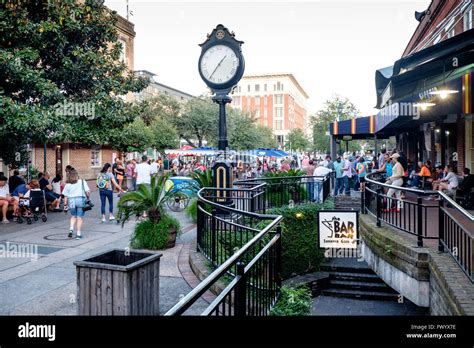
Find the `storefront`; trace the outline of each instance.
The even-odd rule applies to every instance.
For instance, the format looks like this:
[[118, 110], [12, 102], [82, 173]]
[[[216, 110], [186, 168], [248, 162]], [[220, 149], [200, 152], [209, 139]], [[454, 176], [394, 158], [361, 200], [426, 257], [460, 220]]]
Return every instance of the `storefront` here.
[[[453, 164], [459, 174], [465, 166], [474, 171], [474, 128], [472, 105], [472, 80], [474, 68], [474, 30], [469, 30], [459, 35], [396, 61], [392, 67], [381, 69], [376, 72], [377, 108], [381, 109], [374, 119], [374, 134], [367, 133], [365, 138], [383, 138], [395, 136], [397, 140], [397, 149], [403, 152], [416, 163], [419, 160], [425, 161], [430, 160], [433, 165]], [[352, 133], [349, 125], [350, 120], [331, 124], [331, 133], [334, 142]], [[334, 133], [334, 128], [337, 123], [338, 132]]]

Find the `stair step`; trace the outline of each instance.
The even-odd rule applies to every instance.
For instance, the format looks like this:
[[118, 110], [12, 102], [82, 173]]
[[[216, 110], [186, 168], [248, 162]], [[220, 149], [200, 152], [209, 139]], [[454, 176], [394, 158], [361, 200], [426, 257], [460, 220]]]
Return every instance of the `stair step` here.
[[376, 275], [374, 271], [372, 269], [365, 267], [367, 266], [362, 265], [359, 267], [351, 265], [351, 266], [324, 263], [320, 265], [320, 269], [323, 271], [333, 273], [337, 272], [354, 273], [371, 274]]
[[389, 293], [372, 291], [341, 289], [330, 288], [328, 289], [322, 290], [322, 294], [328, 296], [349, 298], [364, 299], [370, 300], [393, 301], [398, 301], [398, 294], [394, 293]]
[[390, 293], [396, 293], [395, 291], [384, 283], [383, 282], [361, 281], [347, 280], [331, 279], [329, 283], [331, 288], [343, 289], [360, 290], [379, 292]]
[[330, 275], [330, 279], [345, 280], [367, 281], [373, 282], [384, 283], [382, 279], [379, 278], [376, 274], [362, 273], [339, 272], [331, 272]]

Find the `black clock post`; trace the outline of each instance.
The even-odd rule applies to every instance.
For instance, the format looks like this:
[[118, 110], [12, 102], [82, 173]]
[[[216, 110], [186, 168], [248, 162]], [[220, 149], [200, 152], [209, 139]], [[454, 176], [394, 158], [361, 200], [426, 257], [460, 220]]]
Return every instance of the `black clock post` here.
[[[219, 128], [218, 149], [220, 154], [213, 167], [213, 181], [214, 187], [223, 189], [232, 188], [232, 182], [233, 176], [231, 163], [228, 158], [228, 146], [226, 116], [226, 104], [230, 103], [232, 100], [229, 94], [243, 76], [244, 70], [244, 59], [241, 50], [241, 45], [244, 43], [235, 39], [235, 34], [230, 32], [223, 25], [219, 24], [211, 33], [207, 35], [207, 40], [200, 45], [202, 49], [198, 65], [199, 72], [201, 77], [214, 94], [212, 100], [219, 105]], [[217, 202], [228, 205], [232, 204], [232, 198], [229, 191], [223, 190], [217, 190], [216, 195]]]

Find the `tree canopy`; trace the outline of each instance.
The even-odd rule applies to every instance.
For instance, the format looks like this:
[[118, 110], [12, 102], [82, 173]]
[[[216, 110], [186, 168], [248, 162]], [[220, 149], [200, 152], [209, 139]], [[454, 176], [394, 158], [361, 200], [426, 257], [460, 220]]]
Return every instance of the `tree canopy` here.
[[306, 137], [302, 129], [296, 128], [295, 128], [290, 131], [288, 135], [287, 146], [292, 150], [306, 150], [310, 143], [308, 139]]
[[[42, 0], [32, 1], [7, 0], [0, 3], [0, 137], [0, 155], [8, 164], [17, 165], [15, 153], [22, 150], [29, 143], [51, 143], [67, 141], [91, 144], [110, 144], [126, 124], [133, 122], [140, 111], [140, 106], [128, 103], [121, 97], [130, 92], [138, 92], [150, 82], [146, 79], [135, 77], [120, 60], [121, 45], [118, 41], [116, 13], [103, 6], [101, 1], [89, 0], [82, 2], [73, 0], [55, 1]], [[7, 146], [14, 139], [15, 146]], [[84, 112], [85, 107], [89, 112]]]
[[[336, 94], [332, 99], [325, 102], [323, 109], [319, 110], [315, 115], [311, 116], [311, 122], [313, 130], [313, 149], [322, 153], [330, 153], [330, 143], [329, 128], [331, 123], [337, 120], [346, 120], [354, 118], [359, 114], [359, 112], [355, 105], [347, 98], [342, 98]], [[351, 141], [351, 150], [359, 150], [358, 145]]]

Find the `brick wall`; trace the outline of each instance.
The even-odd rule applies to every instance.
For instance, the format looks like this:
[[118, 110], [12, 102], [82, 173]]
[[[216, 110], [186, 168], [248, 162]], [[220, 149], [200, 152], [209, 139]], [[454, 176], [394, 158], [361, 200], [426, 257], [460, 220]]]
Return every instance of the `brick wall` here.
[[[53, 177], [56, 173], [56, 157], [55, 150], [54, 146], [48, 145], [46, 153], [46, 171], [50, 173]], [[35, 145], [34, 149], [34, 153], [32, 165], [36, 168], [41, 172], [44, 172], [44, 149], [43, 145]]]
[[456, 126], [457, 128], [456, 130], [457, 148], [456, 150], [458, 154], [457, 171], [458, 174], [461, 174], [463, 170], [466, 166], [465, 160], [466, 158], [465, 145], [466, 147], [465, 134], [465, 127], [466, 121], [459, 116], [458, 117], [458, 121]]

